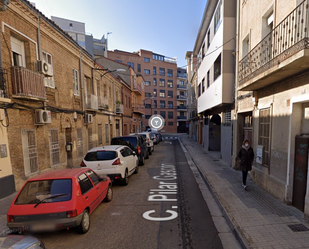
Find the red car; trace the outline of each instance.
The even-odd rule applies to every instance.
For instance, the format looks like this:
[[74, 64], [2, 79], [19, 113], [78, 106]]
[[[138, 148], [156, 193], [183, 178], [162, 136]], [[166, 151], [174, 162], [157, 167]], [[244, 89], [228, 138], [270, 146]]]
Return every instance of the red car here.
[[87, 233], [90, 227], [90, 218], [89, 216], [102, 201], [111, 201], [113, 196], [112, 185], [111, 181], [108, 177], [100, 178], [95, 172], [88, 168], [78, 168], [74, 169], [55, 170], [44, 174], [39, 175], [27, 181], [15, 198], [10, 207], [7, 214], [7, 225], [12, 231], [21, 233], [27, 231], [33, 232], [44, 231], [48, 231], [76, 227], [80, 233]]

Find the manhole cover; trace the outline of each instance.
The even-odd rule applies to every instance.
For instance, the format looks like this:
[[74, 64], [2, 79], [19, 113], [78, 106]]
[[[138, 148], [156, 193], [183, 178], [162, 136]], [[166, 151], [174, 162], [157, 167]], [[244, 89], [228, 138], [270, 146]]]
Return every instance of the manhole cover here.
[[309, 230], [305, 225], [301, 224], [294, 224], [292, 225], [288, 225], [289, 228], [294, 232], [296, 232], [309, 231]]

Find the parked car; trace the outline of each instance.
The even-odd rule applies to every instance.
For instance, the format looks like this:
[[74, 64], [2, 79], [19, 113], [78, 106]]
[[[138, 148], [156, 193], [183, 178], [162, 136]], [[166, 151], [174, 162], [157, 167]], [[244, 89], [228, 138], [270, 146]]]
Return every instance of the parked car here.
[[157, 145], [159, 143], [159, 139], [157, 137], [155, 133], [150, 133], [151, 140], [152, 140], [155, 145]]
[[144, 165], [144, 160], [149, 158], [149, 154], [147, 146], [144, 138], [140, 135], [133, 135], [129, 136], [125, 136], [117, 137], [112, 138], [111, 143], [111, 145], [125, 145], [131, 148], [135, 152], [139, 159], [139, 165]]
[[151, 133], [156, 135], [158, 142], [158, 143], [162, 141], [162, 135], [158, 132], [151, 132]]
[[[152, 155], [152, 153], [154, 150], [154, 144], [152, 140], [149, 132], [143, 132], [141, 133], [135, 133], [142, 136], [143, 136], [144, 140], [145, 139], [147, 147], [148, 147], [149, 155]], [[129, 134], [132, 135], [136, 135], [134, 134]]]
[[138, 173], [138, 164], [139, 160], [135, 152], [127, 146], [119, 145], [110, 145], [108, 146], [98, 147], [90, 149], [85, 156], [81, 163], [80, 167], [86, 167], [90, 168], [96, 172], [100, 176], [107, 175], [111, 180], [116, 181], [120, 181], [124, 185], [128, 185], [129, 179], [128, 177], [134, 173]]
[[43, 242], [34, 237], [30, 236], [16, 235], [7, 235], [5, 236], [0, 236], [0, 249], [44, 249], [46, 248]]
[[79, 233], [87, 233], [90, 227], [90, 215], [103, 200], [107, 201], [111, 201], [113, 196], [112, 185], [110, 178], [101, 178], [92, 170], [88, 168], [75, 168], [73, 169], [55, 170], [37, 176], [27, 181], [14, 199], [7, 213], [7, 226], [12, 230], [22, 233], [26, 231], [35, 232], [50, 231], [69, 228], [76, 227]]

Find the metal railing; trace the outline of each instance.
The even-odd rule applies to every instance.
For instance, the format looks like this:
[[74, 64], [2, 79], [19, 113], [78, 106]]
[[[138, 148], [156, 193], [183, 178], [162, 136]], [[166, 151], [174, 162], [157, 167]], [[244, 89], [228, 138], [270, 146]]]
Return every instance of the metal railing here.
[[88, 94], [87, 96], [86, 103], [86, 108], [89, 109], [98, 110], [98, 98], [97, 96], [92, 94]]
[[185, 106], [177, 106], [177, 109], [184, 110], [188, 108]]
[[6, 83], [5, 79], [6, 71], [2, 68], [0, 68], [0, 98], [8, 97], [5, 95], [7, 94], [6, 91]]
[[187, 100], [187, 96], [181, 95], [177, 95], [177, 100]]
[[186, 87], [188, 86], [184, 85], [177, 84], [177, 89], [182, 89], [186, 90], [188, 88]]
[[262, 73], [278, 64], [302, 50], [309, 47], [308, 36], [308, 24], [309, 18], [308, 13], [309, 0], [305, 0], [297, 7], [280, 23], [258, 44], [239, 62], [239, 85], [243, 84], [247, 81]]
[[116, 113], [123, 114], [124, 112], [124, 108], [123, 104], [116, 104]]
[[11, 66], [11, 71], [13, 96], [14, 95], [22, 97], [31, 97], [43, 99], [46, 99], [46, 91], [44, 83], [44, 79], [43, 75], [37, 72], [35, 72], [23, 67], [13, 66], [12, 68]]
[[141, 113], [144, 114], [145, 112], [145, 106], [141, 104], [133, 104], [133, 112]]
[[186, 120], [188, 118], [185, 116], [177, 116], [177, 120]]

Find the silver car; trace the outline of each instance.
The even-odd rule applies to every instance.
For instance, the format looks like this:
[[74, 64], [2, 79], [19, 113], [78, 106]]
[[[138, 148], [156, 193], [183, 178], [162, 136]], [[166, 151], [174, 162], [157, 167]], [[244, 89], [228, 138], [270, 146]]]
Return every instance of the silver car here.
[[31, 249], [45, 249], [43, 242], [34, 237], [30, 236], [16, 235], [8, 235], [6, 236], [0, 236], [0, 249]]

